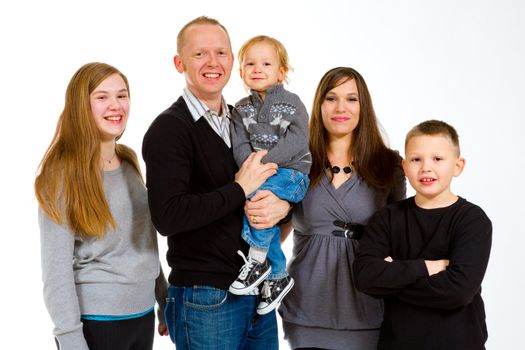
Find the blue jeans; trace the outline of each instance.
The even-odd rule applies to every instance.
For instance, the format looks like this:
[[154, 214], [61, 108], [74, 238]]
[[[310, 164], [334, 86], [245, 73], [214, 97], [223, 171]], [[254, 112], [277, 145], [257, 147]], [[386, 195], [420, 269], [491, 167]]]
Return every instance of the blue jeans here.
[[[286, 259], [280, 244], [280, 231], [278, 225], [262, 230], [257, 230], [251, 227], [245, 215], [243, 221], [242, 237], [250, 246], [267, 252], [267, 258], [272, 269], [271, 273], [267, 279], [280, 279], [287, 276], [286, 267]], [[287, 168], [278, 168], [277, 173], [268, 179], [258, 190], [269, 190], [275, 195], [281, 199], [289, 202], [296, 203], [300, 202], [304, 197], [308, 188], [309, 182], [308, 176], [296, 170]], [[252, 198], [255, 193], [251, 193], [247, 198]]]
[[236, 296], [224, 290], [206, 286], [178, 287], [171, 285], [169, 288], [165, 311], [165, 318], [170, 337], [175, 344], [177, 350], [278, 350], [278, 337], [275, 311], [263, 316], [257, 315], [256, 310], [259, 296], [251, 295]]

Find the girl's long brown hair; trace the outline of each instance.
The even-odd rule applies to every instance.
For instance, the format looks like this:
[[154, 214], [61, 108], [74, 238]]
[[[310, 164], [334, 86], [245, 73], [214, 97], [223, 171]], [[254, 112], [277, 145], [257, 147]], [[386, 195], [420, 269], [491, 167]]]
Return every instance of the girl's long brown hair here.
[[360, 107], [359, 123], [353, 132], [352, 143], [348, 152], [353, 155], [354, 163], [354, 169], [368, 185], [377, 189], [387, 188], [393, 181], [394, 168], [400, 160], [399, 155], [395, 152], [386, 147], [380, 133], [370, 94], [363, 78], [356, 70], [348, 67], [338, 67], [330, 70], [321, 78], [315, 94], [310, 120], [309, 133], [309, 143], [313, 161], [310, 173], [310, 186], [314, 186], [320, 182], [329, 163], [327, 155], [328, 135], [322, 120], [321, 106], [328, 92], [347, 81], [354, 79], [357, 85]]
[[[64, 109], [58, 121], [55, 134], [39, 166], [35, 183], [35, 191], [38, 202], [42, 210], [54, 221], [58, 224], [65, 223], [74, 234], [81, 236], [103, 237], [108, 228], [115, 228], [116, 224], [108, 205], [103, 188], [100, 152], [100, 134], [91, 113], [90, 95], [99, 84], [112, 74], [118, 74], [123, 78], [129, 93], [129, 86], [127, 78], [115, 68], [107, 64], [95, 62], [82, 66], [71, 79], [67, 88]], [[136, 155], [128, 146], [116, 144], [116, 153], [119, 158], [130, 163], [140, 176], [140, 169]]]

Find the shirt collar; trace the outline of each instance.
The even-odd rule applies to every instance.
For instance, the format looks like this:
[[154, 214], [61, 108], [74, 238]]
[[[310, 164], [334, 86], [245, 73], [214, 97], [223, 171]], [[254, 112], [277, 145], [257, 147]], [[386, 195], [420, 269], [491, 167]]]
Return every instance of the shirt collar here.
[[[195, 121], [199, 120], [202, 117], [207, 113], [211, 113], [212, 111], [208, 106], [194, 95], [188, 88], [184, 88], [182, 96], [185, 101], [192, 116]], [[231, 118], [230, 112], [228, 107], [223, 96], [221, 96], [222, 112], [219, 117], [226, 117]]]

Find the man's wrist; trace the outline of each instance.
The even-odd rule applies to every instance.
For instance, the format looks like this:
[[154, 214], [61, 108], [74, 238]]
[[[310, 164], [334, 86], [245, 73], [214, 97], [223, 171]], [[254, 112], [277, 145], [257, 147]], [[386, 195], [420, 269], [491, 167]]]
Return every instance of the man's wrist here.
[[294, 209], [293, 203], [289, 202], [288, 203], [290, 207], [289, 207], [287, 215], [277, 224], [279, 225], [286, 224], [286, 223], [290, 222], [291, 219], [293, 214], [293, 207]]

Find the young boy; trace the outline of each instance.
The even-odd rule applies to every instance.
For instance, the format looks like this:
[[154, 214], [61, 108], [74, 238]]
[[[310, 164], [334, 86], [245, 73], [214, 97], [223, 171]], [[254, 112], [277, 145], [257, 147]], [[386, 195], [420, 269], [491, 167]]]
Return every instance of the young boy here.
[[[282, 84], [289, 70], [288, 56], [284, 47], [278, 40], [265, 36], [257, 36], [247, 41], [239, 50], [240, 73], [245, 85], [251, 89], [251, 94], [238, 102], [235, 106], [232, 117], [233, 125], [231, 129], [232, 145], [235, 160], [240, 165], [252, 152], [264, 149], [269, 151], [263, 159], [263, 163], [274, 162], [279, 166], [277, 174], [268, 179], [258, 190], [269, 190], [281, 199], [296, 203], [303, 199], [309, 183], [308, 175], [311, 164], [311, 156], [308, 146], [308, 115], [304, 106], [297, 95], [285, 90]], [[257, 229], [257, 216], [245, 217], [242, 237], [250, 246], [249, 253], [247, 258], [239, 251], [245, 262], [236, 280], [231, 284], [229, 291], [235, 295], [249, 294], [265, 279], [261, 299], [256, 312], [262, 315], [270, 312], [276, 307], [293, 286], [294, 280], [286, 273], [286, 260], [280, 246], [280, 233], [278, 225], [262, 231]]]
[[487, 334], [483, 301], [481, 297], [481, 285], [488, 262], [491, 245], [492, 227], [491, 222], [482, 209], [451, 192], [451, 179], [460, 175], [466, 162], [460, 155], [458, 136], [454, 128], [442, 121], [430, 120], [417, 125], [407, 135], [405, 143], [405, 156], [403, 168], [410, 183], [416, 192], [416, 196], [387, 206], [377, 212], [369, 222], [359, 243], [358, 253], [353, 268], [358, 289], [372, 296], [384, 298], [385, 305], [384, 320], [381, 326], [378, 349], [403, 350], [462, 349], [485, 349]]

